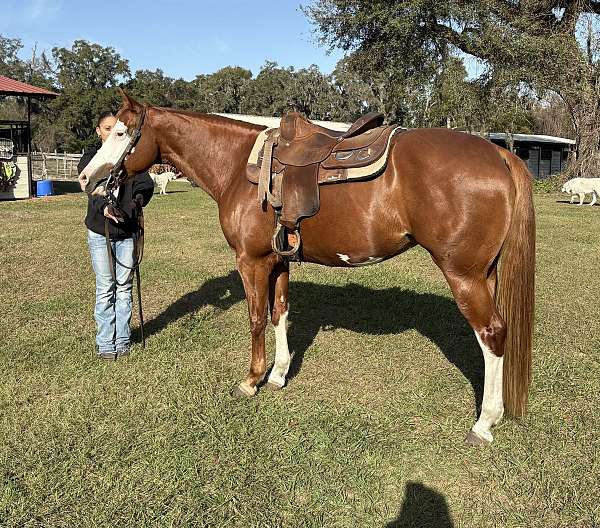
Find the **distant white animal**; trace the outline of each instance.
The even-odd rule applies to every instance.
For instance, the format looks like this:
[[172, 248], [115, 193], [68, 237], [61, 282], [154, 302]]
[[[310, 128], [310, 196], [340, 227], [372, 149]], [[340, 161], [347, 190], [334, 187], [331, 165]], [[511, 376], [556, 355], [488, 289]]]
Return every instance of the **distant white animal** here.
[[571, 193], [571, 198], [570, 203], [573, 203], [574, 199], [579, 195], [580, 201], [579, 205], [583, 204], [586, 194], [592, 194], [593, 198], [589, 205], [593, 206], [597, 201], [598, 197], [600, 194], [600, 178], [573, 178], [565, 183], [561, 188], [561, 192]]
[[155, 174], [150, 172], [149, 174], [153, 181], [155, 185], [159, 187], [159, 194], [166, 194], [166, 190], [168, 182], [176, 179], [181, 176], [181, 173], [169, 172], [164, 172], [159, 174]]

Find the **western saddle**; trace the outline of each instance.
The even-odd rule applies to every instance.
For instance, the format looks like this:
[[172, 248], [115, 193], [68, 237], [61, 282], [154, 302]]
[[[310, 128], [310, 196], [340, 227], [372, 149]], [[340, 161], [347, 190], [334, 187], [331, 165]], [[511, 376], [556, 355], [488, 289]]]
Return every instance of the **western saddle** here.
[[247, 178], [258, 185], [258, 200], [262, 205], [267, 199], [276, 212], [276, 225], [272, 243], [274, 251], [291, 260], [299, 260], [300, 238], [299, 226], [301, 219], [315, 215], [319, 209], [319, 185], [368, 178], [380, 174], [385, 167], [392, 135], [400, 128], [395, 126], [383, 126], [384, 115], [373, 111], [361, 117], [345, 132], [331, 130], [312, 123], [298, 113], [292, 112], [283, 116], [278, 129], [265, 130], [259, 135], [248, 161]]

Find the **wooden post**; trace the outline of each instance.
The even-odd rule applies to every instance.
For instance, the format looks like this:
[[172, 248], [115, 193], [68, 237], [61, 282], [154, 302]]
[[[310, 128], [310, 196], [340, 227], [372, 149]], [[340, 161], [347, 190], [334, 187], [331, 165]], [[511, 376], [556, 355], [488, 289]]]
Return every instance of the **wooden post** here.
[[27, 98], [27, 119], [28, 123], [27, 144], [27, 155], [28, 177], [29, 193], [29, 197], [33, 197], [37, 195], [33, 185], [32, 161], [31, 150], [31, 98], [29, 95]]

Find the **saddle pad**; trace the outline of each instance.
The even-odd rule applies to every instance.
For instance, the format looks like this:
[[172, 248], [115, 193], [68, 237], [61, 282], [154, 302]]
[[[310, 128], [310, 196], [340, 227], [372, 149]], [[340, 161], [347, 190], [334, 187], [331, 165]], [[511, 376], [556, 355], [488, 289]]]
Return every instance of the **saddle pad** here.
[[[399, 131], [406, 130], [399, 126], [393, 129], [388, 139], [384, 154], [376, 161], [370, 164], [360, 167], [326, 170], [322, 166], [318, 172], [318, 183], [321, 184], [333, 183], [351, 180], [367, 179], [376, 175], [382, 171], [386, 166], [392, 139]], [[259, 133], [248, 159], [248, 170], [246, 171], [247, 179], [257, 185], [260, 172], [259, 167], [261, 159], [260, 154], [266, 140], [269, 129]]]

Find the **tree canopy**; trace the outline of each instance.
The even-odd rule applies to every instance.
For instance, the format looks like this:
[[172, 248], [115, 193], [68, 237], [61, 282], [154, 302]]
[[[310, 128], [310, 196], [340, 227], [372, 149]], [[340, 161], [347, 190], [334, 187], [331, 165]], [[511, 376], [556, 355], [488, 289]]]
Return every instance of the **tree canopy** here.
[[[449, 55], [459, 57], [465, 54], [475, 57], [485, 65], [485, 70], [478, 82], [495, 113], [503, 108], [507, 110], [499, 120], [504, 122], [513, 109], [521, 113], [523, 86], [538, 97], [544, 97], [547, 92], [557, 94], [570, 110], [572, 124], [577, 137], [578, 163], [575, 170], [580, 173], [598, 171], [600, 138], [600, 76], [598, 36], [593, 26], [599, 22], [600, 0], [450, 0], [442, 3], [432, 0], [314, 0], [303, 8], [315, 25], [322, 44], [332, 47], [340, 47], [348, 52], [354, 68], [363, 78], [372, 78], [372, 71], [389, 72], [387, 84], [391, 85], [403, 76], [415, 78], [432, 68], [443, 69]], [[489, 114], [484, 120], [497, 126], [498, 120]], [[505, 123], [513, 128], [521, 122], [520, 118]]]
[[[97, 115], [106, 110], [118, 110], [119, 100], [115, 88], [122, 85], [136, 97], [151, 104], [203, 112], [239, 113], [274, 116], [293, 110], [303, 112], [308, 118], [350, 122], [372, 109], [384, 112], [388, 121], [411, 127], [443, 126], [478, 132], [495, 131], [570, 134], [572, 126], [582, 131], [581, 123], [574, 118], [578, 99], [566, 97], [575, 82], [592, 82], [583, 73], [596, 67], [597, 42], [581, 40], [585, 33], [577, 32], [576, 45], [586, 59], [578, 67], [579, 74], [565, 74], [563, 62], [571, 49], [556, 36], [543, 39], [536, 15], [524, 14], [526, 4], [512, 0], [483, 2], [490, 10], [513, 4], [522, 16], [509, 20], [510, 10], [489, 12], [476, 2], [452, 1], [439, 5], [431, 0], [385, 1], [347, 0], [312, 1], [305, 9], [325, 45], [343, 47], [347, 53], [331, 74], [322, 73], [317, 66], [298, 69], [267, 61], [256, 74], [244, 68], [231, 65], [209, 74], [199, 74], [192, 80], [170, 78], [162, 69], [130, 71], [129, 62], [114, 49], [78, 39], [69, 47], [55, 47], [49, 55], [32, 50], [31, 59], [24, 59], [21, 40], [0, 35], [0, 74], [60, 91], [60, 98], [34, 107], [34, 144], [37, 148], [79, 151], [97, 141], [94, 131]], [[23, 117], [23, 104], [10, 99], [0, 102], [0, 118]], [[480, 77], [468, 76], [464, 52], [475, 53], [485, 66]], [[557, 24], [574, 17], [566, 8]], [[546, 66], [548, 56], [556, 57], [557, 64]], [[553, 109], [559, 110], [562, 119], [551, 119]]]

